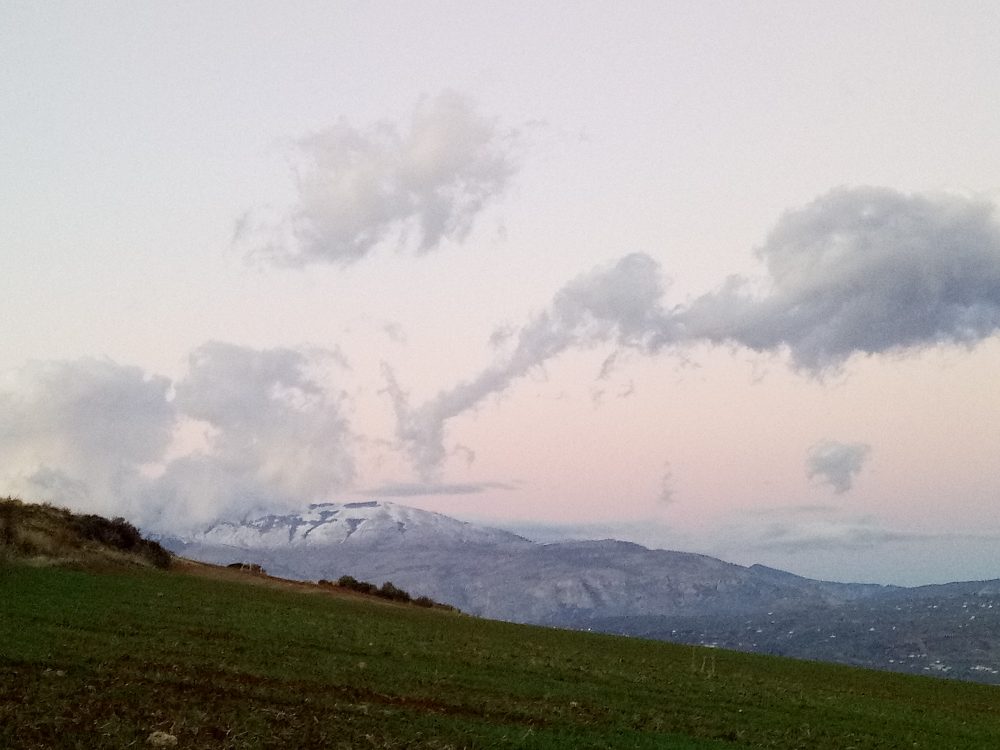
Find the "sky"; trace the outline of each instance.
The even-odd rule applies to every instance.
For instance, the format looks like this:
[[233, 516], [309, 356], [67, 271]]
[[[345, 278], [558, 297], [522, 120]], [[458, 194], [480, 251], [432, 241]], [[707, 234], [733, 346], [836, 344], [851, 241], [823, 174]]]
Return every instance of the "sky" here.
[[987, 2], [697, 2], [573, 3], [219, 2], [4, 2], [0, 10], [0, 493], [126, 518], [149, 530], [193, 530], [215, 521], [303, 509], [310, 502], [385, 499], [517, 531], [537, 540], [613, 537], [826, 579], [911, 584], [1000, 577], [1000, 106], [1000, 6]]

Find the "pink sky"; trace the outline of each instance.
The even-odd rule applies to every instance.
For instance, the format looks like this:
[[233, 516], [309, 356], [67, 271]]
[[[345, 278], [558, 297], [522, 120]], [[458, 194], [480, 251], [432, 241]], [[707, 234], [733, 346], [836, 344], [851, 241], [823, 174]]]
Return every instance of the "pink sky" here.
[[999, 10], [962, 2], [936, 7], [883, 1], [734, 7], [726, 3], [641, 3], [625, 9], [586, 4], [279, 5], [223, 2], [195, 10], [147, 3], [80, 8], [45, 2], [0, 9], [0, 239], [0, 334], [0, 492], [126, 516], [150, 527], [193, 525], [319, 501], [382, 497], [547, 538], [613, 536], [826, 578], [912, 583], [999, 576], [1000, 327], [1000, 113]]

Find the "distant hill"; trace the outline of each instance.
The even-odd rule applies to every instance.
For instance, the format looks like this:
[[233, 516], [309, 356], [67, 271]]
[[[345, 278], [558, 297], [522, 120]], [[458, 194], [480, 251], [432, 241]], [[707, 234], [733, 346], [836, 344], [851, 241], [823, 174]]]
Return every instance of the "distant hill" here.
[[27, 560], [42, 562], [87, 565], [133, 565], [165, 568], [170, 565], [171, 555], [159, 543], [143, 538], [137, 528], [122, 518], [109, 519], [96, 515], [78, 514], [46, 504], [25, 503], [18, 499], [8, 497], [0, 500], [0, 559]]
[[273, 515], [243, 523], [222, 523], [185, 538], [161, 537], [163, 546], [191, 558], [222, 564], [245, 559], [260, 563], [274, 574], [304, 580], [335, 579], [344, 574], [375, 582], [387, 581], [476, 615], [509, 621], [602, 631], [925, 674], [934, 674], [1000, 684], [1000, 581], [909, 589], [900, 587], [822, 582], [759, 565], [745, 567], [697, 554], [648, 549], [637, 544], [608, 540], [538, 544], [508, 532], [481, 527], [389, 502], [312, 505], [304, 514]]

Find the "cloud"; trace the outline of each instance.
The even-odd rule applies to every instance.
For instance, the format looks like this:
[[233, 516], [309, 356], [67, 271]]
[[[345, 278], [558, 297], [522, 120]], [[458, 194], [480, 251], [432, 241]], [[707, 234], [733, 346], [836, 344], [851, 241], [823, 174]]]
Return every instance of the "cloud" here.
[[923, 541], [933, 537], [921, 533], [886, 529], [871, 518], [850, 520], [833, 520], [821, 522], [793, 524], [773, 523], [762, 529], [755, 536], [752, 547], [796, 553], [820, 550], [855, 549], [872, 549], [888, 543]]
[[676, 492], [674, 486], [674, 476], [671, 464], [668, 460], [664, 465], [664, 469], [660, 484], [660, 491], [658, 496], [658, 500], [661, 504], [666, 505], [673, 504], [676, 500]]
[[[150, 528], [179, 529], [222, 517], [246, 514], [279, 506], [296, 507], [348, 485], [354, 476], [352, 435], [344, 412], [342, 395], [328, 387], [325, 369], [340, 363], [337, 351], [279, 349], [257, 350], [211, 341], [191, 353], [188, 374], [177, 382], [105, 360], [34, 363], [8, 374], [0, 384], [0, 476], [5, 490], [29, 499], [48, 500], [82, 510], [126, 517]], [[177, 451], [176, 436], [193, 425], [203, 428], [205, 446]]]
[[428, 479], [434, 476], [447, 454], [444, 444], [444, 429], [448, 420], [475, 407], [490, 395], [503, 392], [516, 380], [569, 348], [592, 345], [610, 340], [623, 347], [641, 346], [662, 316], [659, 304], [663, 290], [656, 263], [646, 255], [635, 254], [624, 257], [610, 267], [597, 269], [573, 279], [557, 293], [548, 308], [536, 316], [518, 332], [512, 350], [471, 379], [442, 392], [419, 407], [411, 407], [408, 395], [399, 385], [391, 368], [383, 366], [387, 392], [392, 400], [397, 420], [397, 439], [411, 457], [421, 476]]
[[836, 494], [843, 494], [851, 489], [855, 478], [861, 471], [871, 452], [871, 446], [864, 443], [844, 443], [828, 440], [824, 440], [812, 446], [806, 460], [807, 475], [810, 479], [819, 478], [821, 482], [830, 485]]
[[732, 276], [718, 289], [687, 304], [666, 308], [660, 264], [641, 252], [574, 279], [557, 293], [549, 306], [508, 337], [513, 347], [474, 377], [442, 392], [421, 406], [413, 407], [388, 370], [387, 378], [397, 417], [397, 436], [423, 477], [433, 476], [445, 458], [444, 431], [446, 423], [568, 349], [611, 343], [616, 347], [600, 374], [605, 377], [625, 349], [654, 354], [704, 343], [737, 345], [761, 352], [789, 352], [792, 366], [815, 377], [841, 366], [853, 355], [904, 354], [945, 343], [971, 346], [1000, 330], [1000, 229], [990, 203], [950, 196], [907, 195], [883, 188], [840, 188], [782, 216], [758, 253], [764, 265], [764, 276], [755, 280]]
[[389, 484], [364, 490], [358, 490], [356, 494], [387, 497], [412, 497], [442, 495], [459, 495], [478, 494], [491, 490], [503, 490], [508, 491], [518, 489], [515, 485], [502, 482], [481, 482], [479, 483], [401, 483]]
[[82, 359], [74, 361], [35, 362], [8, 374], [0, 388], [0, 475], [8, 491], [30, 498], [57, 500], [65, 497], [81, 508], [97, 512], [126, 512], [119, 499], [131, 492], [140, 480], [142, 465], [159, 460], [170, 441], [176, 415], [166, 398], [171, 383], [165, 378], [147, 375], [142, 370], [101, 359]]
[[397, 344], [404, 345], [408, 343], [408, 338], [405, 329], [400, 323], [393, 321], [386, 321], [381, 325], [381, 329], [390, 341]]
[[334, 353], [280, 348], [257, 350], [219, 342], [208, 342], [190, 354], [188, 375], [176, 384], [175, 406], [180, 415], [208, 426], [208, 449], [178, 458], [167, 465], [164, 474], [148, 491], [167, 509], [184, 505], [208, 517], [234, 512], [245, 513], [282, 506], [296, 507], [348, 485], [355, 475], [350, 431], [342, 406], [342, 395], [331, 391], [322, 378], [325, 366], [338, 360]]
[[[975, 344], [1000, 329], [1000, 230], [990, 203], [948, 196], [906, 195], [882, 187], [838, 188], [802, 208], [788, 212], [780, 220], [758, 252], [768, 275], [755, 285], [766, 291], [755, 295], [750, 280], [733, 276], [720, 290], [701, 297], [672, 317], [686, 340], [738, 344], [757, 351], [789, 350], [793, 366], [816, 374], [841, 365], [854, 354], [903, 353], [942, 343]], [[654, 344], [676, 345], [677, 329], [672, 327], [659, 334]]]
[[495, 120], [479, 114], [468, 98], [450, 90], [418, 102], [405, 132], [394, 123], [383, 121], [362, 129], [343, 121], [298, 141], [293, 156], [296, 196], [295, 205], [273, 217], [251, 211], [238, 222], [234, 238], [249, 254], [279, 265], [300, 267], [312, 263], [351, 264], [363, 258], [384, 242], [411, 248], [419, 255], [433, 250], [446, 241], [461, 241], [467, 236], [481, 212], [504, 192], [517, 167], [518, 132], [501, 129]]
[[791, 554], [880, 549], [889, 544], [919, 542], [941, 537], [918, 531], [887, 527], [881, 519], [870, 515], [846, 515], [839, 506], [802, 505], [751, 510], [717, 528], [714, 546], [722, 557], [740, 549], [744, 557], [747, 550]]

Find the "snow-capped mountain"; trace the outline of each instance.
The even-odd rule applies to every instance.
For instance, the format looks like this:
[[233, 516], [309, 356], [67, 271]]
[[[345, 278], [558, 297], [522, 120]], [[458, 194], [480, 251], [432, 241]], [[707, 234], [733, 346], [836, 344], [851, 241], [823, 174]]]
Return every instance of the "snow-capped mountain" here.
[[612, 540], [537, 544], [510, 532], [480, 526], [390, 502], [374, 501], [342, 504], [318, 504], [299, 514], [269, 515], [244, 523], [222, 522], [187, 538], [161, 538], [161, 543], [179, 554], [212, 563], [255, 562], [275, 575], [306, 580], [336, 579], [345, 574], [376, 583], [390, 581], [416, 595], [426, 595], [478, 615], [523, 622], [574, 625], [596, 618], [623, 616], [766, 610], [788, 601], [826, 603], [863, 596], [868, 588], [839, 584], [826, 584], [786, 574], [735, 565], [702, 555], [647, 549], [639, 545]]
[[447, 545], [527, 543], [526, 539], [506, 531], [478, 526], [440, 514], [383, 501], [371, 501], [341, 504], [333, 503], [313, 504], [302, 514], [269, 515], [244, 523], [223, 522], [210, 527], [203, 532], [182, 540], [191, 543], [244, 548], [248, 550], [260, 550], [326, 546], [336, 544], [364, 545], [433, 544], [437, 546]]

